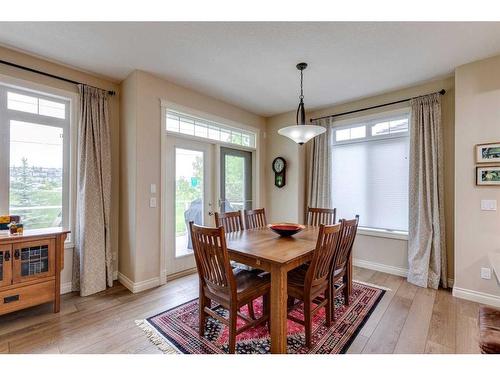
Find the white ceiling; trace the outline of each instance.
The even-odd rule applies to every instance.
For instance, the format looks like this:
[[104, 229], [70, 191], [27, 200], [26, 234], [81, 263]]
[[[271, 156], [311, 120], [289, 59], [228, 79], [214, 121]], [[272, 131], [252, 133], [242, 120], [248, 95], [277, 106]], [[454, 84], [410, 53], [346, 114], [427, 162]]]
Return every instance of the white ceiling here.
[[380, 93], [451, 74], [456, 66], [500, 53], [500, 23], [373, 23], [338, 22], [324, 23], [297, 22], [245, 23], [171, 23], [167, 22], [149, 23], [96, 23], [68, 22], [10, 23], [0, 22], [0, 43], [120, 81], [135, 69], [151, 72], [173, 82], [236, 105], [255, 113], [267, 116], [295, 109], [298, 102], [299, 77], [295, 65], [303, 60], [309, 64], [304, 80], [306, 108], [315, 108]]

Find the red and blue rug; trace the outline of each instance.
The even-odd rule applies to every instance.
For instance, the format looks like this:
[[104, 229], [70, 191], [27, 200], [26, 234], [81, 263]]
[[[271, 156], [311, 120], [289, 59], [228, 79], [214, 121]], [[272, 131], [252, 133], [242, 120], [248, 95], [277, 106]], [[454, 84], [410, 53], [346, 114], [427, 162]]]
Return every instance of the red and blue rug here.
[[[313, 343], [310, 349], [305, 346], [304, 335], [304, 327], [288, 319], [288, 330], [287, 345], [289, 354], [332, 354], [345, 353], [383, 296], [385, 291], [376, 287], [354, 282], [350, 306], [344, 306], [343, 297], [339, 296], [336, 301], [335, 317], [337, 321], [330, 327], [326, 327], [324, 309], [315, 315], [313, 322]], [[219, 354], [228, 353], [228, 327], [211, 317], [206, 318], [205, 333], [203, 338], [198, 335], [198, 298], [181, 305], [137, 323], [146, 333], [150, 340], [161, 350], [166, 353], [207, 354]], [[270, 338], [267, 326], [263, 324], [248, 330], [237, 336], [237, 354], [264, 354], [270, 352]], [[254, 301], [255, 315], [260, 316], [262, 309], [262, 299]], [[302, 310], [299, 306], [293, 313], [302, 319]], [[227, 317], [227, 311], [221, 308], [217, 312]], [[245, 305], [241, 312], [247, 313]], [[243, 319], [237, 325], [243, 325]]]

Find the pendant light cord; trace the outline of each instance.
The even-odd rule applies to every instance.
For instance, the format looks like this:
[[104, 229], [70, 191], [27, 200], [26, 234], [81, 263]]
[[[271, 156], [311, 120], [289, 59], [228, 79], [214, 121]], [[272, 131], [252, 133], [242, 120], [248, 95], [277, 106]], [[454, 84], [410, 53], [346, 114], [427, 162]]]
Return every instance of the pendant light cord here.
[[300, 85], [301, 87], [299, 99], [302, 101], [304, 97], [303, 92], [303, 70], [300, 70]]

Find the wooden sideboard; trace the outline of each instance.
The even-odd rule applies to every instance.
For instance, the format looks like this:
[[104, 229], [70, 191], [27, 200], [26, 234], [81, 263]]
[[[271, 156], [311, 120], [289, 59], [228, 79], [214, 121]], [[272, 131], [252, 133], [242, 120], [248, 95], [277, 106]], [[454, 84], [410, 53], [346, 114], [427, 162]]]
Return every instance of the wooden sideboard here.
[[0, 235], [0, 315], [49, 302], [54, 302], [54, 313], [60, 312], [60, 275], [64, 265], [64, 243], [69, 231], [59, 228], [52, 229], [26, 230], [23, 235]]

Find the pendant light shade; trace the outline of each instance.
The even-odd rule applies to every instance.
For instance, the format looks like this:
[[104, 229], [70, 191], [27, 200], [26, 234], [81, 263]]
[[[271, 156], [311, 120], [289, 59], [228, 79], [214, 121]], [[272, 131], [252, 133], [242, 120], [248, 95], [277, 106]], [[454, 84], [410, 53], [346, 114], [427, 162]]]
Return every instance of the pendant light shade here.
[[291, 139], [300, 145], [306, 143], [313, 138], [325, 132], [327, 130], [323, 127], [314, 125], [295, 125], [279, 129], [278, 133]]
[[289, 126], [282, 128], [278, 130], [278, 134], [285, 136], [291, 139], [300, 145], [302, 145], [307, 142], [311, 139], [325, 132], [327, 130], [323, 127], [314, 125], [307, 125], [305, 118], [305, 111], [303, 99], [304, 99], [303, 90], [303, 70], [306, 69], [307, 65], [306, 63], [300, 63], [296, 66], [300, 73], [301, 80], [300, 85], [300, 95], [299, 97], [300, 101], [297, 109], [296, 118], [296, 125]]

